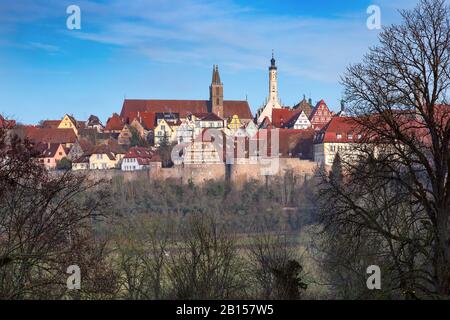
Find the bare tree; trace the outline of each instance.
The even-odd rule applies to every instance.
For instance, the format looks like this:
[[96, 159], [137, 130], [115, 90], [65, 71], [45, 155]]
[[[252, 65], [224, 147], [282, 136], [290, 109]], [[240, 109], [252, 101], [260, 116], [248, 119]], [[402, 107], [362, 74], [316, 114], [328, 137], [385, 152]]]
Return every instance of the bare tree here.
[[[92, 221], [102, 213], [103, 194], [97, 193], [96, 188], [100, 182], [92, 182], [82, 175], [76, 175], [68, 171], [58, 174], [49, 173], [35, 158], [36, 154], [34, 146], [27, 141], [22, 141], [16, 135], [8, 136], [4, 130], [0, 130], [0, 297], [8, 299], [39, 298], [60, 298], [66, 296], [66, 268], [70, 265], [76, 264], [85, 271], [84, 289], [90, 288], [98, 292], [106, 288], [101, 285], [111, 285], [99, 280], [105, 275], [92, 273], [92, 269], [101, 270], [97, 267], [102, 263], [103, 251], [93, 240]], [[96, 255], [97, 260], [83, 259], [88, 254]]]
[[223, 227], [218, 225], [215, 219], [211, 216], [198, 214], [190, 216], [186, 226], [182, 227], [180, 231], [182, 235], [170, 252], [171, 260], [169, 266], [168, 275], [172, 288], [171, 298], [182, 299], [230, 299], [242, 296], [244, 285], [241, 276], [241, 266], [234, 237]]
[[158, 217], [151, 217], [147, 215], [137, 215], [129, 218], [123, 225], [119, 226], [119, 234], [116, 240], [117, 253], [118, 257], [118, 269], [120, 270], [121, 278], [122, 296], [127, 299], [162, 299], [167, 297], [167, 266], [169, 259], [168, 254], [169, 246], [173, 244], [174, 232], [174, 223], [168, 216]]
[[362, 63], [350, 66], [342, 80], [347, 101], [361, 137], [354, 148], [352, 157], [341, 157], [345, 178], [342, 184], [326, 177], [321, 193], [324, 206], [323, 217], [328, 226], [336, 228], [351, 225], [350, 231], [370, 232], [383, 242], [382, 249], [397, 273], [398, 283], [407, 297], [419, 294], [429, 296], [450, 296], [450, 247], [449, 238], [450, 179], [449, 175], [450, 107], [445, 105], [450, 83], [450, 7], [442, 0], [421, 0], [415, 9], [401, 12], [404, 24], [389, 26], [379, 36], [380, 45], [371, 48]]
[[303, 269], [298, 260], [299, 260], [295, 250], [289, 242], [289, 238], [286, 234], [280, 233], [259, 232], [250, 245], [248, 258], [249, 268], [248, 267], [249, 277], [256, 292], [252, 295], [265, 299], [299, 299], [307, 286], [302, 277], [302, 273]]

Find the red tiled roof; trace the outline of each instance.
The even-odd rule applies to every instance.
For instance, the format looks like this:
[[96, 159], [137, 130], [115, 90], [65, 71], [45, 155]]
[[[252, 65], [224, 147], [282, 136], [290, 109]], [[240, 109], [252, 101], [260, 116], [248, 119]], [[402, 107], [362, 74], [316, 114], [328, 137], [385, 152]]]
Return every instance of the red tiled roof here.
[[253, 119], [253, 116], [250, 110], [250, 109], [249, 105], [247, 101], [242, 101], [224, 100], [224, 118], [231, 117], [236, 114], [241, 120], [244, 119]]
[[[313, 144], [315, 131], [313, 129], [273, 129], [271, 130], [267, 130], [267, 132], [259, 131], [256, 138], [260, 140], [259, 144], [266, 145], [267, 151], [267, 155], [271, 156], [273, 151], [273, 156], [288, 157], [300, 157], [303, 159], [312, 159], [313, 155]], [[278, 154], [275, 154], [276, 152], [275, 148], [272, 148], [272, 137], [275, 133], [275, 130], [278, 130]]]
[[[259, 145], [260, 148], [265, 148], [265, 151], [260, 150], [268, 156], [281, 157], [299, 157], [302, 159], [313, 159], [313, 144], [315, 131], [312, 129], [297, 130], [287, 129], [271, 129], [266, 131], [264, 130], [259, 131], [252, 139], [245, 138], [245, 153], [249, 156], [249, 141], [252, 140]], [[237, 152], [236, 154], [237, 149], [234, 149], [234, 153], [229, 153], [226, 149], [226, 140], [230, 138], [225, 135], [226, 134], [221, 131], [222, 139], [217, 142], [223, 147], [223, 157], [227, 157], [229, 154], [233, 154], [236, 158]], [[200, 135], [196, 138], [195, 142], [212, 142], [215, 138], [209, 135], [208, 129], [203, 129]], [[278, 132], [278, 148], [272, 145], [272, 138], [276, 131]], [[236, 137], [231, 137], [231, 139], [236, 141]]]
[[78, 139], [78, 143], [80, 147], [84, 153], [91, 151], [94, 147], [94, 146], [89, 140], [85, 139]]
[[150, 158], [153, 156], [153, 152], [149, 149], [142, 147], [133, 147], [125, 154], [124, 158]]
[[315, 143], [350, 143], [358, 141], [358, 135], [360, 132], [359, 125], [353, 118], [349, 117], [333, 117], [330, 122], [326, 125], [316, 134]]
[[298, 130], [286, 129], [279, 129], [279, 151], [282, 157], [300, 157], [303, 159], [313, 159], [313, 145], [314, 135], [315, 131], [311, 129]]
[[[125, 119], [129, 117], [131, 112], [167, 112], [178, 113], [182, 118], [186, 118], [188, 114], [199, 113], [207, 113], [210, 108], [210, 102], [207, 100], [133, 100], [125, 99], [123, 105], [121, 113], [121, 117]], [[224, 100], [224, 118], [230, 117], [236, 114], [241, 119], [252, 119], [253, 117], [247, 101], [242, 101]]]
[[[359, 118], [345, 117], [333, 117], [316, 135], [314, 143], [343, 143], [380, 141], [385, 138], [381, 136], [376, 132], [385, 131], [389, 136], [389, 131], [392, 129], [385, 121], [380, 114], [373, 114], [375, 115], [363, 116]], [[392, 110], [391, 112], [395, 117], [395, 121], [401, 131], [407, 135], [413, 135], [419, 138], [424, 143], [430, 143], [430, 138], [429, 131], [421, 118], [416, 116], [416, 113], [410, 110]], [[437, 125], [444, 129], [450, 118], [450, 105], [436, 105], [434, 109], [434, 117]], [[377, 130], [371, 130], [371, 128], [377, 128]]]
[[29, 127], [25, 127], [25, 136], [30, 140], [34, 142], [49, 143], [74, 143], [77, 139], [76, 135], [72, 129], [63, 129], [47, 128]]
[[273, 109], [272, 112], [272, 125], [278, 128], [281, 128], [288, 124], [288, 123], [292, 118], [295, 115], [301, 113], [301, 110], [297, 109], [282, 108], [280, 109]]
[[149, 165], [151, 161], [152, 162], [161, 162], [161, 159], [158, 154], [147, 148], [141, 147], [132, 147], [134, 148], [130, 148], [129, 152], [123, 157], [126, 158], [130, 158], [137, 159], [138, 163], [141, 165]]
[[292, 116], [284, 126], [284, 128], [292, 128], [295, 124], [298, 119], [303, 112], [306, 115], [304, 111], [300, 109], [299, 108], [298, 112], [294, 113]]
[[[50, 143], [42, 152], [40, 158], [54, 158], [56, 154], [56, 153], [61, 145], [62, 144], [56, 143]], [[66, 152], [66, 151], [63, 147], [64, 152]]]
[[106, 131], [118, 131], [123, 129], [124, 125], [124, 123], [122, 119], [118, 114], [114, 113], [107, 121], [105, 128]]
[[154, 112], [144, 112], [134, 111], [129, 113], [128, 117], [125, 119], [127, 123], [131, 124], [136, 118], [143, 125], [144, 129], [149, 130], [154, 129], [156, 120], [156, 113]]
[[45, 128], [54, 128], [54, 129], [58, 128], [58, 127], [61, 122], [61, 120], [44, 120], [42, 123], [42, 127]]

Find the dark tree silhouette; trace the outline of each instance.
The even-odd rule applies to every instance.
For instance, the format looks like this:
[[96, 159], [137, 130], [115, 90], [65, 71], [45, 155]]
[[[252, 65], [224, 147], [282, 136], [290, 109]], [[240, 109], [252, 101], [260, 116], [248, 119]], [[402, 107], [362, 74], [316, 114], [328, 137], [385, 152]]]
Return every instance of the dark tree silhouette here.
[[47, 298], [77, 297], [67, 292], [66, 281], [67, 277], [66, 270], [69, 265], [78, 265], [83, 273], [82, 289], [77, 295], [100, 297], [111, 292], [110, 288], [114, 288], [112, 275], [103, 264], [104, 250], [94, 241], [91, 222], [100, 215], [104, 196], [96, 192], [96, 188], [101, 182], [91, 182], [86, 176], [66, 171], [58, 174], [49, 172], [35, 159], [37, 155], [35, 147], [28, 141], [24, 141], [0, 128], [0, 298], [10, 299]]
[[350, 66], [342, 80], [350, 113], [354, 116], [361, 136], [360, 143], [353, 144], [354, 157], [341, 157], [345, 180], [344, 186], [333, 183], [326, 177], [321, 194], [324, 206], [323, 219], [328, 225], [347, 227], [356, 239], [363, 232], [368, 232], [384, 244], [377, 253], [384, 253], [396, 274], [395, 278], [401, 291], [408, 297], [413, 291], [420, 295], [441, 297], [450, 295], [450, 245], [449, 241], [450, 187], [450, 154], [449, 150], [450, 132], [450, 107], [445, 103], [450, 83], [450, 8], [443, 0], [422, 0], [414, 10], [402, 11], [403, 24], [386, 27], [379, 37], [379, 45], [372, 48], [361, 63]]

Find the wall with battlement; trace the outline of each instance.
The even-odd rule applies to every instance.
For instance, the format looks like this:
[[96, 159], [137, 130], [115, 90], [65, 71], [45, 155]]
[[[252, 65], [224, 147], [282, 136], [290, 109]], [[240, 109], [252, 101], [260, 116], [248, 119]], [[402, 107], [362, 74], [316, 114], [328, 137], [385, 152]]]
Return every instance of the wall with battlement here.
[[296, 175], [300, 177], [308, 177], [312, 175], [317, 167], [317, 163], [310, 161], [291, 158], [280, 158], [277, 166], [273, 161], [269, 165], [260, 163], [256, 164], [244, 163], [228, 165], [220, 164], [199, 164], [181, 165], [170, 168], [153, 168], [148, 171], [125, 172], [118, 170], [93, 170], [89, 171], [90, 176], [96, 179], [111, 179], [116, 176], [121, 176], [126, 181], [147, 177], [152, 180], [162, 180], [173, 179], [178, 180], [182, 183], [187, 183], [191, 181], [197, 185], [209, 180], [221, 180], [228, 179], [232, 182], [239, 185], [253, 179], [263, 182], [276, 176], [283, 175], [286, 171], [291, 170]]

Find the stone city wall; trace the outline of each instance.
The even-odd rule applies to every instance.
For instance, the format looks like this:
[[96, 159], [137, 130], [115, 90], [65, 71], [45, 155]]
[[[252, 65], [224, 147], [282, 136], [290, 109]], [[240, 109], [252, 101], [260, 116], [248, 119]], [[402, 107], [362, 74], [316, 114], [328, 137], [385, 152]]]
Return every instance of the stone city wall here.
[[[191, 181], [196, 184], [201, 184], [209, 180], [221, 180], [228, 179], [232, 182], [240, 185], [250, 180], [258, 180], [263, 182], [273, 177], [283, 175], [286, 171], [291, 170], [296, 175], [300, 177], [308, 177], [312, 175], [319, 164], [312, 161], [305, 160], [301, 160], [294, 158], [283, 158], [279, 160], [278, 166], [270, 167], [260, 163], [256, 164], [242, 163], [229, 165], [221, 164], [201, 164], [179, 165], [172, 168], [151, 168], [150, 170], [130, 172], [126, 172], [118, 170], [92, 170], [88, 173], [95, 179], [111, 179], [116, 176], [122, 176], [126, 182], [146, 176], [152, 180], [164, 180], [171, 179], [180, 180], [180, 183], [187, 183]], [[268, 167], [270, 169], [267, 173]]]

